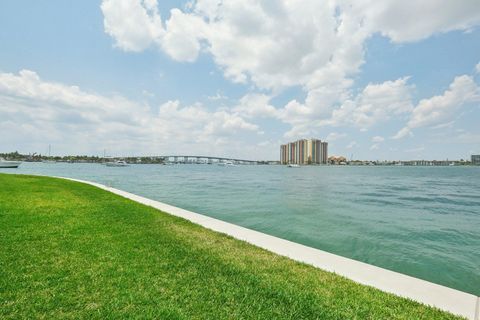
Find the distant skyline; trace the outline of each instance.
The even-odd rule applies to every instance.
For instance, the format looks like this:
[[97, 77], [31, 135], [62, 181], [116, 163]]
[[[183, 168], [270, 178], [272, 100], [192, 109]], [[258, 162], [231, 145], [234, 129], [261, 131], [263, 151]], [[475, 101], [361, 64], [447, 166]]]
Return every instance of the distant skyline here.
[[196, 154], [242, 158], [279, 160], [279, 145], [302, 138], [317, 138], [329, 142], [329, 154], [371, 160], [440, 159], [469, 159], [471, 154], [480, 154], [480, 8], [477, 0], [454, 1], [432, 0], [414, 2], [394, 0], [375, 2], [370, 0], [290, 1], [217, 0], [175, 1], [138, 0], [62, 1], [7, 0], [0, 3], [0, 152], [45, 153], [52, 144], [52, 155], [80, 154], [103, 155], [104, 148], [112, 156], [171, 154]]

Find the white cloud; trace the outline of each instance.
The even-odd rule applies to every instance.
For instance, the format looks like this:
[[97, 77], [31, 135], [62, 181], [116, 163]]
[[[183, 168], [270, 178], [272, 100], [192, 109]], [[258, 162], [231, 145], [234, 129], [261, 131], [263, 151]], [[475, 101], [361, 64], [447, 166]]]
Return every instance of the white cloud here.
[[408, 76], [394, 81], [389, 81], [379, 84], [368, 84], [361, 93], [351, 100], [347, 100], [337, 109], [333, 111], [331, 122], [333, 124], [352, 124], [360, 128], [366, 129], [380, 122], [388, 120], [393, 116], [398, 116], [403, 114], [407, 114], [413, 110], [413, 106], [411, 100], [411, 92], [414, 87], [407, 84]]
[[204, 22], [200, 17], [189, 14], [186, 14], [177, 9], [172, 9], [170, 18], [166, 23], [166, 29], [160, 44], [167, 54], [171, 56], [174, 60], [192, 62], [196, 60], [201, 48], [200, 41], [206, 26]]
[[460, 108], [467, 104], [480, 101], [480, 88], [475, 82], [471, 76], [463, 75], [455, 78], [448, 88], [443, 94], [426, 99], [421, 100], [412, 112], [411, 117], [406, 126], [397, 133], [393, 138], [402, 138], [410, 134], [412, 129], [422, 127], [438, 125], [450, 120], [460, 111]]
[[[418, 41], [434, 34], [456, 30], [469, 30], [480, 23], [480, 13], [477, 0], [452, 1], [448, 0], [403, 1], [399, 0], [386, 0], [381, 2], [370, 0], [339, 0], [325, 1], [307, 0], [300, 3], [293, 1], [217, 0], [199, 0], [189, 2], [185, 10], [174, 8], [163, 26], [158, 13], [156, 0], [102, 0], [102, 9], [104, 16], [105, 31], [114, 38], [117, 46], [125, 50], [139, 51], [151, 46], [159, 47], [175, 60], [194, 62], [201, 52], [211, 56], [226, 78], [234, 82], [253, 84], [256, 88], [269, 89], [274, 96], [286, 87], [299, 86], [307, 93], [305, 101], [292, 100], [277, 112], [270, 104], [258, 104], [258, 112], [247, 106], [239, 106], [237, 110], [250, 116], [259, 115], [276, 117], [292, 126], [286, 137], [314, 134], [321, 125], [337, 125], [352, 124], [364, 131], [378, 123], [408, 113], [413, 108], [410, 101], [412, 87], [406, 84], [408, 77], [377, 84], [370, 84], [357, 97], [352, 97], [351, 87], [355, 76], [364, 61], [364, 43], [370, 37], [378, 32], [396, 43]], [[402, 132], [408, 135], [407, 129]]]
[[[269, 104], [270, 97], [265, 95], [250, 94], [241, 99], [250, 102], [237, 107], [233, 110], [249, 117], [260, 116], [276, 118], [286, 123], [291, 124], [292, 128], [285, 134], [285, 138], [295, 138], [317, 135], [320, 127], [327, 125], [333, 126], [348, 125], [352, 124], [364, 131], [370, 127], [381, 122], [389, 120], [393, 116], [397, 117], [409, 114], [414, 109], [411, 100], [411, 92], [415, 86], [407, 84], [408, 78], [402, 78], [394, 81], [389, 81], [379, 84], [370, 84], [354, 98], [346, 100], [340, 107], [329, 114], [310, 107], [295, 100], [290, 101], [285, 107], [277, 109]], [[331, 134], [330, 140], [340, 138]], [[250, 101], [258, 101], [258, 103], [251, 103]]]
[[476, 72], [476, 73], [480, 73], [480, 61], [476, 66], [475, 68]]
[[157, 111], [151, 106], [134, 102], [121, 96], [104, 96], [82, 90], [79, 87], [44, 81], [34, 71], [22, 70], [18, 75], [9, 73], [0, 73], [0, 127], [4, 133], [0, 139], [0, 144], [4, 147], [10, 143], [15, 146], [15, 141], [29, 141], [29, 146], [35, 150], [43, 150], [44, 145], [50, 143], [58, 143], [58, 148], [70, 153], [92, 152], [92, 148], [115, 150], [119, 152], [143, 152], [147, 150], [160, 153], [194, 152], [218, 154], [217, 146], [222, 145], [222, 153], [242, 155], [241, 145], [249, 134], [254, 135], [262, 134], [258, 126], [243, 119], [239, 114], [221, 110], [210, 111], [200, 104], [182, 107], [178, 101], [169, 101], [160, 106]]
[[142, 95], [148, 98], [154, 98], [155, 96], [155, 94], [151, 92], [150, 92], [147, 90], [142, 90]]
[[378, 150], [380, 148], [379, 145], [380, 144], [373, 144], [369, 149], [373, 151], [374, 150]]
[[346, 134], [344, 133], [331, 132], [333, 133], [328, 134], [326, 138], [325, 139], [327, 142], [339, 140], [340, 139], [346, 137]]
[[208, 96], [207, 99], [210, 100], [214, 101], [223, 100], [227, 100], [228, 98], [228, 97], [224, 95], [220, 92], [219, 93], [218, 90], [216, 94], [212, 96]]
[[461, 1], [439, 0], [408, 1], [394, 0], [385, 0], [380, 3], [373, 0], [353, 0], [344, 2], [353, 7], [352, 11], [358, 15], [362, 16], [365, 22], [365, 27], [378, 32], [388, 37], [395, 42], [417, 41], [428, 37], [436, 33], [446, 32], [454, 30], [467, 30], [480, 23], [480, 11], [478, 7], [479, 4], [477, 0], [465, 0]]
[[452, 128], [455, 122], [455, 120], [450, 121], [445, 123], [443, 123], [430, 127], [433, 129], [439, 129]]
[[244, 116], [252, 118], [253, 117], [277, 117], [278, 113], [277, 109], [270, 104], [271, 97], [264, 94], [259, 94], [251, 93], [245, 95], [239, 100], [239, 104], [233, 108], [233, 112], [234, 111]]
[[[164, 27], [156, 10], [156, 0], [147, 5], [143, 1], [111, 0], [104, 0], [101, 7], [104, 15], [105, 31], [114, 38], [118, 46], [125, 50], [140, 51], [153, 44], [160, 47], [174, 59], [182, 61], [194, 61], [201, 49], [201, 41], [205, 43], [205, 51], [212, 54], [216, 63], [222, 68], [226, 77], [236, 82], [243, 82], [249, 79], [258, 86], [265, 88], [278, 88], [295, 85], [305, 85], [313, 78], [319, 78], [313, 81], [321, 81], [333, 72], [341, 79], [343, 73], [356, 70], [362, 59], [362, 41], [366, 34], [362, 34], [357, 42], [353, 38], [358, 29], [355, 23], [341, 23], [341, 18], [335, 16], [336, 6], [325, 2], [304, 2], [302, 6], [287, 2], [259, 2], [251, 0], [218, 1], [200, 0], [193, 3], [191, 12], [183, 12], [178, 9], [172, 9]], [[348, 60], [361, 58], [352, 65], [330, 60], [333, 53], [336, 59]], [[349, 39], [336, 39], [348, 35]], [[322, 73], [314, 77], [315, 73]]]
[[395, 134], [392, 138], [395, 139], [401, 139], [408, 136], [411, 137], [413, 137], [413, 133], [411, 132], [410, 128], [406, 127], [404, 127]]
[[372, 138], [372, 142], [377, 143], [383, 142], [385, 139], [382, 137], [380, 136], [376, 136]]
[[[314, 135], [321, 126], [339, 126], [352, 125], [364, 131], [375, 125], [389, 120], [393, 117], [401, 117], [409, 115], [413, 109], [413, 105], [411, 101], [411, 96], [414, 86], [408, 84], [408, 76], [394, 81], [388, 81], [378, 84], [368, 84], [356, 97], [345, 99], [341, 105], [335, 109], [331, 109], [327, 112], [321, 108], [314, 108], [294, 100], [290, 101], [284, 108], [278, 110], [277, 114], [277, 118], [291, 125], [292, 129], [285, 134], [288, 138]], [[307, 97], [307, 104], [309, 100]]]
[[[169, 138], [176, 139], [183, 137], [185, 141], [193, 138], [194, 136], [196, 141], [203, 141], [207, 142], [213, 138], [220, 137], [225, 138], [234, 135], [241, 131], [247, 131], [258, 132], [258, 126], [247, 122], [237, 114], [232, 114], [222, 110], [213, 112], [209, 112], [200, 104], [196, 104], [191, 106], [181, 107], [180, 101], [169, 101], [160, 106], [158, 115], [159, 119], [169, 123], [169, 130], [168, 132]], [[185, 130], [188, 130], [188, 134], [185, 134]]]
[[126, 51], [141, 51], [156, 43], [160, 43], [164, 33], [161, 19], [157, 7], [157, 2], [154, 0], [142, 1], [120, 0], [103, 0], [101, 6], [104, 17], [104, 26], [105, 32], [111, 36], [115, 41], [116, 46]]
[[450, 85], [449, 89], [445, 91], [443, 95], [421, 100], [414, 110], [410, 121], [409, 122], [409, 127], [414, 128], [439, 123], [450, 118], [461, 106], [467, 103], [480, 100], [480, 89], [471, 76], [464, 75], [455, 78], [453, 82]]
[[[251, 0], [200, 0], [188, 2], [186, 12], [176, 8], [171, 11], [169, 21], [164, 29], [159, 18], [157, 0], [103, 0], [101, 7], [105, 18], [105, 31], [117, 41], [121, 48], [128, 50], [140, 50], [153, 43], [161, 44], [163, 32], [171, 32], [171, 40], [183, 42], [184, 57], [190, 59], [198, 53], [197, 39], [205, 39], [208, 43], [208, 48], [219, 64], [227, 68], [226, 73], [242, 79], [249, 72], [260, 81], [273, 73], [283, 74], [286, 70], [296, 73], [318, 66], [318, 62], [329, 63], [339, 57], [333, 56], [331, 60], [328, 54], [330, 50], [346, 59], [358, 60], [357, 54], [363, 55], [361, 50], [335, 50], [339, 47], [346, 49], [360, 45], [369, 35], [378, 32], [396, 42], [416, 41], [436, 33], [454, 30], [468, 30], [480, 23], [480, 14], [477, 0], [452, 1], [446, 0], [427, 0], [420, 2], [408, 2], [397, 0], [386, 0], [381, 3], [371, 0], [341, 0], [322, 2], [312, 0], [303, 1], [301, 5], [288, 1], [262, 2]], [[265, 60], [268, 53], [277, 53], [269, 63]], [[293, 70], [291, 66], [299, 66], [302, 70]], [[280, 80], [288, 83], [293, 80], [285, 79]], [[173, 49], [173, 57], [180, 58], [175, 53]], [[198, 18], [195, 22], [189, 18]], [[274, 71], [275, 66], [281, 70]], [[259, 61], [267, 62], [260, 65]], [[287, 64], [277, 64], [281, 61]]]

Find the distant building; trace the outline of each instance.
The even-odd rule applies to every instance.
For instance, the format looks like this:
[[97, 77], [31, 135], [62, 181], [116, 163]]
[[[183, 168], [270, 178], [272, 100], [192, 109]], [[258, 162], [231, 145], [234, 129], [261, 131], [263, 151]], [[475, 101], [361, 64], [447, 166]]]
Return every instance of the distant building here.
[[341, 156], [332, 156], [328, 158], [328, 163], [331, 164], [343, 164], [341, 165], [347, 164], [347, 161], [345, 157]]
[[281, 144], [280, 151], [280, 160], [281, 164], [297, 164], [301, 165], [312, 164], [327, 164], [328, 156], [328, 143], [322, 141], [318, 139], [302, 139], [297, 141], [282, 145]]
[[471, 155], [471, 163], [474, 165], [480, 165], [480, 155]]

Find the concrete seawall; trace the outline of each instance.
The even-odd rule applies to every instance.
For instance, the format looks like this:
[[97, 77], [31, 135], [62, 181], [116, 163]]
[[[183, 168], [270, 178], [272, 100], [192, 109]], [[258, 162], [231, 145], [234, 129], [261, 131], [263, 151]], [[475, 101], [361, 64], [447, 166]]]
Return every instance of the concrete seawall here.
[[166, 204], [97, 183], [64, 177], [57, 177], [64, 179], [88, 184], [162, 211], [188, 220], [211, 230], [226, 234], [272, 252], [315, 267], [338, 274], [359, 283], [377, 288], [381, 290], [414, 300], [464, 317], [470, 320], [480, 320], [480, 298], [474, 295], [385, 269], [336, 255], [317, 249], [252, 230], [216, 219]]

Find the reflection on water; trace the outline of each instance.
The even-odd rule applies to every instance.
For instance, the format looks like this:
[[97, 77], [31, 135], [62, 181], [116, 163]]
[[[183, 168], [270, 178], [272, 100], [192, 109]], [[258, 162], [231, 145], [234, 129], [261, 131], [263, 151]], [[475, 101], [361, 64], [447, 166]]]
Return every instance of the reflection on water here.
[[94, 181], [240, 225], [358, 260], [480, 295], [480, 167], [305, 167], [294, 169], [281, 166], [240, 166], [188, 165], [165, 166], [157, 165], [134, 165], [123, 168], [106, 167], [96, 164], [62, 164], [24, 163], [18, 170], [0, 170], [0, 172], [33, 173], [72, 177]]

